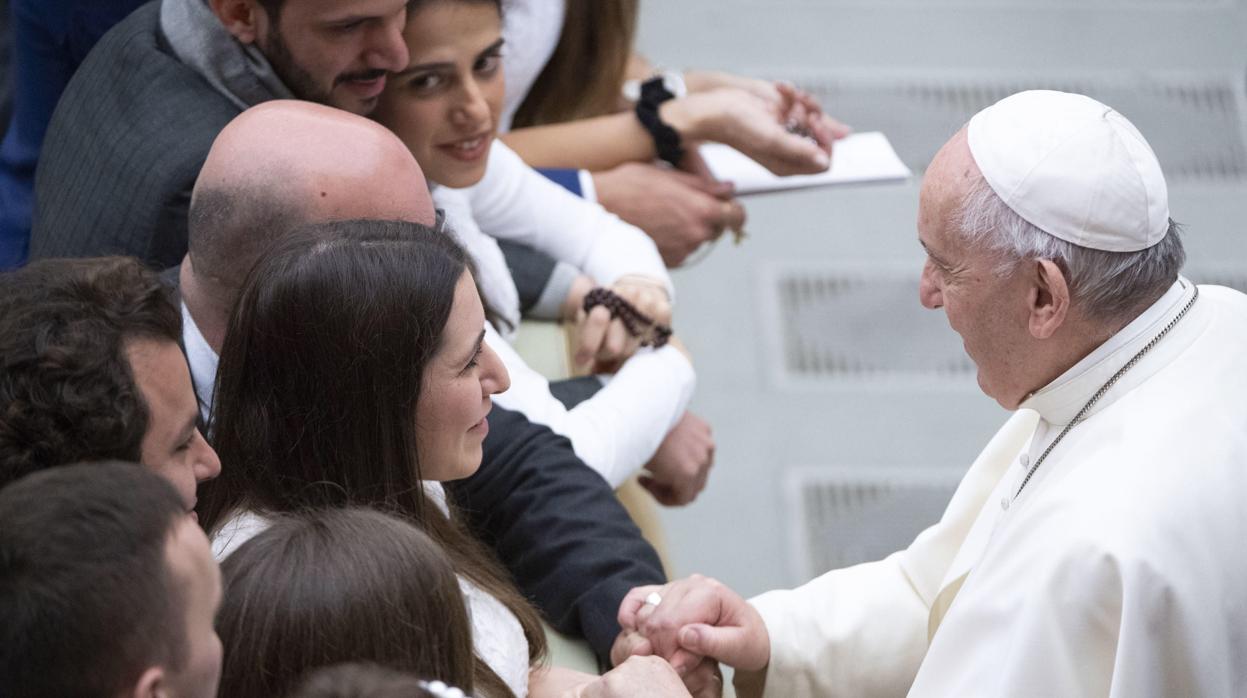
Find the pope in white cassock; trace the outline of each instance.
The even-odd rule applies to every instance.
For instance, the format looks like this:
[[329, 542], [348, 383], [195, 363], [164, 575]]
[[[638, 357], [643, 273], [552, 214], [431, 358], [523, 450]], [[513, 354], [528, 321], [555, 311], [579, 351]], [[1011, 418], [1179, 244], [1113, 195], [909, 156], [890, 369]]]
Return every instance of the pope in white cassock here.
[[682, 668], [707, 657], [737, 667], [736, 687], [743, 696], [1123, 696], [1247, 696], [1247, 296], [1228, 288], [1195, 285], [1178, 274], [1185, 256], [1168, 208], [1166, 186], [1157, 159], [1140, 133], [1121, 114], [1085, 96], [1038, 90], [1016, 94], [979, 113], [937, 154], [922, 183], [918, 235], [927, 255], [919, 293], [926, 308], [942, 308], [975, 363], [982, 391], [1015, 412], [971, 465], [942, 518], [904, 550], [876, 562], [830, 572], [794, 590], [769, 592], [747, 602], [715, 581], [700, 577], [632, 591], [622, 605], [616, 657], [654, 652]]

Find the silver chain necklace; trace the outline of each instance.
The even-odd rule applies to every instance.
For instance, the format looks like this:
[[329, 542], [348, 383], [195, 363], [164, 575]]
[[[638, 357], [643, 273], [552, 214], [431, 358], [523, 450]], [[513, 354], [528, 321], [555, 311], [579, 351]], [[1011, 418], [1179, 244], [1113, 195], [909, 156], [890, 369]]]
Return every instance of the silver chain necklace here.
[[1137, 364], [1141, 358], [1153, 348], [1188, 312], [1199, 297], [1199, 288], [1195, 286], [1193, 296], [1183, 309], [1146, 345], [1139, 351], [1100, 388], [1088, 401], [1043, 452], [1037, 461], [1032, 465], [1012, 499], [1016, 500], [1032, 477], [1049, 454], [1061, 441], [1072, 428], [1082, 421], [1086, 414], [1113, 386], [1126, 372]]

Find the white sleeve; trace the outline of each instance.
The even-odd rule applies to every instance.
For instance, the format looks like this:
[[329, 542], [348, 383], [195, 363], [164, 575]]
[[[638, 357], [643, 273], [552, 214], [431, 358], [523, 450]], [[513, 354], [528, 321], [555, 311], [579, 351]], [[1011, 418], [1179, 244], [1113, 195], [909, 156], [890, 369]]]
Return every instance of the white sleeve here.
[[602, 285], [609, 285], [622, 276], [634, 274], [657, 279], [665, 285], [669, 294], [675, 293], [670, 278], [655, 244], [643, 231], [623, 221], [599, 205], [576, 196], [538, 173], [521, 160], [515, 152], [495, 138], [486, 174], [480, 182], [465, 190], [470, 198], [473, 214], [481, 229], [496, 238], [513, 240], [533, 247], [556, 259], [573, 265]]
[[643, 349], [627, 360], [614, 378], [592, 397], [569, 410], [550, 393], [548, 380], [527, 365], [511, 345], [501, 338], [487, 322], [486, 341], [500, 357], [510, 374], [511, 388], [493, 398], [499, 406], [523, 413], [530, 421], [542, 424], [569, 438], [577, 455], [616, 488], [649, 461], [667, 434], [686, 410], [694, 388], [695, 374], [689, 361], [677, 350], [670, 346], [657, 350]]
[[473, 217], [470, 202], [465, 190], [437, 186], [431, 191], [432, 200], [445, 213], [447, 230], [452, 234], [473, 260], [476, 268], [476, 280], [487, 304], [493, 310], [501, 315], [512, 328], [517, 327], [521, 319], [519, 299], [515, 283], [502, 252], [494, 238], [482, 232]]
[[879, 561], [828, 572], [796, 589], [769, 592], [749, 600], [766, 623], [771, 645], [770, 665], [761, 672], [737, 672], [734, 679], [741, 698], [886, 697], [906, 695], [928, 648], [930, 613], [944, 585], [946, 574], [972, 526], [1002, 476], [1034, 432], [1039, 417], [1030, 410], [1018, 410], [994, 436], [964, 476], [940, 521], [920, 534], [908, 548]]

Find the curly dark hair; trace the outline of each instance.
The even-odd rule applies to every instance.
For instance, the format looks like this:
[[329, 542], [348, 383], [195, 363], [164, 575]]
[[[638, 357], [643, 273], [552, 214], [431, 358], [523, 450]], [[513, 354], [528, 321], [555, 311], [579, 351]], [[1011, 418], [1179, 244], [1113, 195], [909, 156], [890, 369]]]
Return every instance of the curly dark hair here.
[[125, 353], [127, 340], [154, 339], [181, 342], [181, 315], [159, 277], [134, 258], [114, 257], [93, 259], [58, 259], [38, 261], [20, 270], [0, 275], [0, 487], [43, 468], [83, 461], [113, 459], [138, 462], [149, 414]]

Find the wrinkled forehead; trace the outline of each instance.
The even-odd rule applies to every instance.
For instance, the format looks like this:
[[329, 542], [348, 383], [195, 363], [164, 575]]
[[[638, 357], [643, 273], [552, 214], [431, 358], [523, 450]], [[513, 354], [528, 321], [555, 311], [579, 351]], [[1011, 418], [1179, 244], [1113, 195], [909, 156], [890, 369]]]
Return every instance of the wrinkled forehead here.
[[976, 182], [982, 177], [968, 146], [964, 127], [948, 141], [937, 153], [924, 175], [920, 195], [919, 228], [946, 224], [955, 213]]

